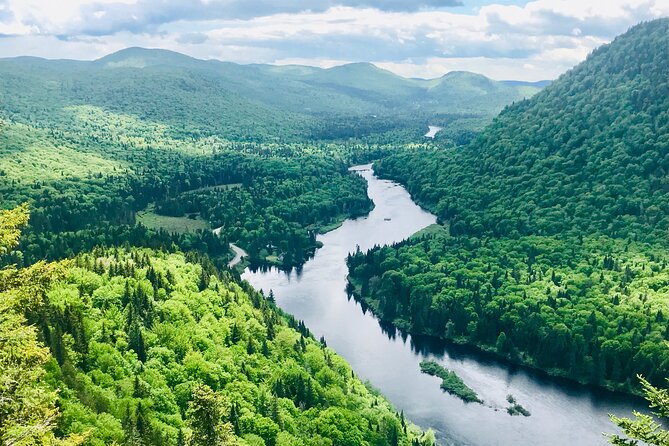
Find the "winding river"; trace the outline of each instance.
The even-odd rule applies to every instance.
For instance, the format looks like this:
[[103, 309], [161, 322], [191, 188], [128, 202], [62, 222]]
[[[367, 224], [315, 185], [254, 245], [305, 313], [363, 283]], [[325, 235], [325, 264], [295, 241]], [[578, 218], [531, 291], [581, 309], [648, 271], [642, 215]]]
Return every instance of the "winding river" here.
[[[534, 371], [509, 365], [473, 350], [434, 340], [425, 340], [404, 336], [383, 324], [353, 300], [349, 300], [345, 291], [347, 270], [344, 258], [358, 246], [365, 250], [377, 245], [399, 241], [435, 222], [435, 217], [417, 206], [403, 187], [395, 183], [375, 178], [370, 165], [353, 168], [368, 181], [368, 194], [375, 204], [374, 210], [366, 217], [346, 221], [340, 228], [318, 237], [324, 246], [298, 271], [287, 273], [275, 269], [253, 272], [247, 269], [242, 276], [255, 287], [266, 291], [273, 290], [278, 305], [299, 319], [303, 319], [316, 337], [325, 336], [328, 344], [350, 363], [360, 378], [369, 381], [389, 398], [398, 410], [403, 410], [407, 417], [424, 428], [433, 427], [441, 445], [474, 445], [478, 446], [505, 445], [591, 446], [607, 444], [602, 432], [611, 432], [613, 428], [608, 419], [608, 413], [629, 415], [634, 409], [643, 410], [643, 401], [628, 396], [592, 389], [549, 377]], [[439, 389], [440, 379], [420, 373], [419, 362], [426, 358], [432, 359], [453, 370], [492, 407], [476, 404], [467, 404]], [[531, 412], [531, 417], [511, 416], [505, 412], [507, 394], [512, 394], [520, 404]]]

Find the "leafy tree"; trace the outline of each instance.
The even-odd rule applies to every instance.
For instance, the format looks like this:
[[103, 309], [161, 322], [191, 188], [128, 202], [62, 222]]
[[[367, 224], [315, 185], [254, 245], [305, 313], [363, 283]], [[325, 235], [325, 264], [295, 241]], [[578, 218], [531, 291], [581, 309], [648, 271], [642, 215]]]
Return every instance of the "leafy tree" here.
[[[35, 309], [43, 304], [42, 299], [52, 280], [60, 277], [60, 268], [40, 263], [26, 270], [19, 271], [12, 267], [0, 269], [0, 441], [3, 445], [78, 444], [84, 439], [79, 436], [62, 439], [56, 438], [54, 431], [59, 414], [56, 404], [57, 395], [55, 391], [44, 384], [45, 371], [44, 366], [49, 359], [49, 351], [37, 340], [37, 333], [34, 326], [28, 325], [23, 313], [27, 308]], [[20, 235], [20, 228], [28, 222], [28, 211], [25, 205], [9, 211], [0, 211], [0, 252], [7, 252], [17, 245]]]
[[[662, 423], [657, 421], [650, 415], [635, 412], [633, 419], [623, 417], [611, 416], [611, 420], [622, 430], [624, 436], [616, 434], [609, 435], [609, 442], [614, 445], [623, 446], [637, 446], [639, 442], [651, 446], [665, 446], [669, 445], [669, 432]], [[640, 376], [639, 377], [646, 399], [655, 416], [659, 417], [660, 420], [666, 420], [669, 416], [669, 394], [666, 389], [661, 389], [653, 386], [646, 380]]]
[[224, 410], [225, 403], [221, 396], [213, 391], [206, 385], [197, 385], [192, 392], [192, 397], [187, 414], [188, 422], [192, 432], [190, 443], [195, 446], [216, 445], [230, 445], [234, 444], [232, 440], [233, 433], [231, 424], [224, 421]]

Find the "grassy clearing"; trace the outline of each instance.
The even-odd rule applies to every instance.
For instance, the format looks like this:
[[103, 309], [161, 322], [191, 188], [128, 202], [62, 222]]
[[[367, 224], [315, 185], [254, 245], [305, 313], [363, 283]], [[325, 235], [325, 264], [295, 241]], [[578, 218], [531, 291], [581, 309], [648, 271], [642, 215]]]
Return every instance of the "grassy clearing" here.
[[174, 233], [180, 233], [193, 232], [197, 230], [205, 230], [210, 229], [209, 223], [199, 217], [193, 219], [186, 217], [174, 217], [158, 215], [149, 208], [147, 210], [137, 213], [137, 222], [142, 224], [147, 227], [153, 229], [164, 229], [169, 232]]
[[425, 236], [430, 236], [442, 234], [447, 235], [449, 234], [449, 230], [447, 226], [442, 225], [438, 224], [432, 224], [415, 233], [415, 234], [410, 237], [411, 239], [415, 238], [419, 238]]

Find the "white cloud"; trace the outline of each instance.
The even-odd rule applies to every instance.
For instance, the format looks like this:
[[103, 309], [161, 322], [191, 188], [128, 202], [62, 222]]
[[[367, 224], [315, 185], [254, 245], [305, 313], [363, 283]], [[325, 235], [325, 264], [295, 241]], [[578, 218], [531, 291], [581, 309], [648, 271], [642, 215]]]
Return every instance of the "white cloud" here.
[[[333, 63], [352, 61], [371, 61], [404, 75], [425, 77], [439, 76], [450, 70], [471, 70], [499, 79], [506, 78], [535, 80], [554, 77], [585, 58], [590, 51], [640, 21], [669, 15], [669, 0], [538, 0], [519, 5], [488, 4], [469, 13], [440, 8], [427, 10], [401, 6], [402, 0], [393, 0], [390, 10], [359, 6], [322, 7], [336, 2], [321, 0], [314, 2], [316, 12], [291, 12], [304, 8], [304, 2], [285, 0], [274, 2], [272, 7], [285, 12], [268, 15], [252, 14], [254, 2], [237, 0], [190, 0], [74, 0], [70, 1], [30, 0], [0, 0], [0, 34], [16, 36], [0, 38], [0, 56], [27, 54], [52, 57], [94, 58], [128, 46], [160, 47], [183, 52], [201, 58], [217, 58], [239, 62], [285, 63], [298, 61], [308, 65], [329, 66]], [[238, 12], [250, 15], [247, 19], [221, 19], [220, 6], [224, 3], [240, 8]], [[340, 0], [339, 4], [378, 5], [379, 1]], [[203, 11], [215, 7], [218, 14], [202, 17]], [[192, 3], [201, 15], [184, 13]], [[128, 20], [128, 10], [135, 14], [135, 28]], [[437, 1], [422, 1], [424, 7]], [[163, 10], [154, 9], [161, 4], [166, 5]]]

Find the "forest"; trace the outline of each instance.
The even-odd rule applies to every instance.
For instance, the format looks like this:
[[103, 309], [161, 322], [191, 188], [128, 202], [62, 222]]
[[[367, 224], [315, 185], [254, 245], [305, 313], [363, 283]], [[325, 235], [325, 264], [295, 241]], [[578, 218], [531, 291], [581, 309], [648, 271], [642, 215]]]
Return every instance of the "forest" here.
[[[347, 218], [367, 212], [371, 207], [363, 180], [347, 171], [350, 162], [366, 160], [391, 150], [388, 146], [324, 144], [314, 146], [237, 143], [214, 140], [185, 140], [171, 138], [162, 127], [88, 107], [73, 110], [73, 123], [66, 129], [39, 129], [5, 121], [0, 138], [5, 163], [0, 175], [0, 196], [5, 206], [14, 206], [24, 202], [31, 202], [32, 216], [21, 245], [22, 258], [9, 260], [27, 264], [43, 258], [52, 260], [74, 255], [100, 245], [135, 245], [165, 247], [174, 243], [186, 250], [196, 249], [223, 259], [230, 252], [226, 242], [237, 242], [244, 247], [255, 261], [289, 267], [303, 263], [316, 249], [315, 235]], [[181, 231], [179, 225], [168, 232], [159, 224], [148, 224], [137, 215], [148, 208], [156, 211], [149, 213], [182, 218], [182, 224], [197, 218], [201, 224], [198, 231]], [[222, 228], [218, 238], [210, 230], [215, 228]]]
[[669, 376], [666, 287], [666, 236], [669, 229], [669, 207], [666, 177], [669, 166], [669, 85], [666, 81], [669, 62], [669, 19], [643, 23], [596, 51], [533, 98], [509, 106], [467, 146], [400, 151], [375, 163], [377, 173], [405, 184], [414, 197], [437, 215], [442, 228], [391, 247], [382, 247], [349, 256], [350, 279], [358, 294], [379, 315], [406, 330], [475, 345], [515, 361], [576, 380], [628, 391], [640, 391], [635, 374], [641, 374], [655, 385], [664, 386]]
[[[131, 248], [97, 248], [68, 260], [52, 263], [40, 262], [22, 270], [12, 267], [2, 269], [0, 334], [1, 410], [0, 437], [4, 444], [35, 444], [232, 445], [433, 445], [435, 438], [412, 425], [377, 392], [357, 379], [349, 366], [330, 349], [313, 338], [304, 324], [281, 312], [270, 299], [218, 269], [202, 254]], [[0, 247], [4, 251], [13, 248], [28, 217], [26, 206], [0, 213]]]
[[[0, 445], [53, 445], [434, 446], [436, 433], [415, 426], [368, 382], [363, 382], [323, 339], [315, 340], [306, 324], [278, 308], [270, 291], [266, 296], [239, 278], [246, 265], [298, 269], [322, 246], [316, 237], [351, 219], [367, 215], [374, 208], [364, 179], [348, 170], [352, 165], [373, 163], [376, 174], [404, 185], [416, 202], [436, 215], [439, 223], [397, 244], [349, 253], [349, 293], [382, 321], [410, 333], [472, 346], [504, 360], [589, 385], [646, 396], [660, 418], [669, 416], [666, 387], [669, 376], [669, 182], [669, 18], [638, 24], [550, 84], [495, 80], [460, 70], [432, 80], [404, 78], [365, 62], [328, 68], [236, 64], [201, 60], [168, 51], [129, 48], [91, 62], [29, 58], [0, 59], [0, 351]], [[442, 379], [441, 389], [473, 404], [483, 399], [453, 371], [434, 361], [423, 361], [419, 371]], [[613, 419], [625, 435], [651, 443], [667, 434], [645, 414]], [[245, 264], [228, 269], [234, 243], [249, 253]], [[530, 414], [509, 394], [508, 414]], [[444, 127], [433, 140], [423, 137], [428, 124]], [[628, 446], [635, 442], [613, 435], [612, 443]]]

